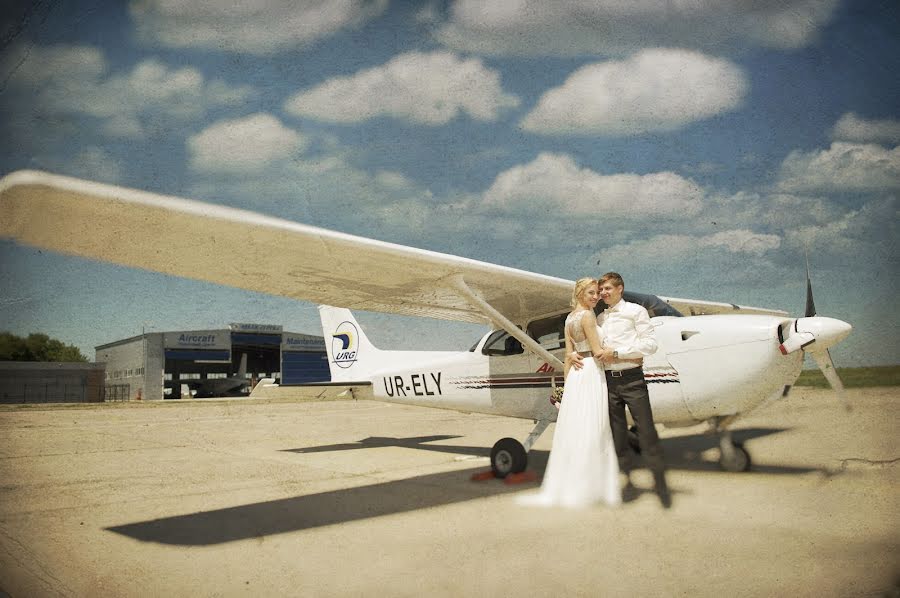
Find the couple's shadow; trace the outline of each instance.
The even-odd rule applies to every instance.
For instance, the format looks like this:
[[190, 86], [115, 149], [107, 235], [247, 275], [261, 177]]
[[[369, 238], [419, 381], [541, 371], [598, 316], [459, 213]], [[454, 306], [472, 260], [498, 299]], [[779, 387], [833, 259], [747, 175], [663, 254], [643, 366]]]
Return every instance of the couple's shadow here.
[[[717, 436], [703, 432], [660, 438], [667, 471], [685, 471], [744, 476], [751, 476], [757, 474], [793, 475], [804, 474], [823, 470], [816, 467], [767, 463], [754, 463], [749, 471], [734, 473], [724, 471], [717, 460], [711, 460], [703, 454], [712, 451], [718, 456], [719, 444]], [[652, 480], [647, 484], [643, 483], [645, 475], [649, 477], [650, 473], [643, 459], [638, 452], [632, 449], [632, 464], [640, 485], [629, 484], [622, 482], [622, 498], [624, 503], [634, 502], [646, 494], [656, 496]], [[790, 428], [761, 427], [733, 430], [733, 441], [739, 445], [752, 445], [753, 441], [790, 430]], [[539, 475], [538, 484], [542, 480], [549, 456], [549, 451], [530, 451], [529, 467]], [[674, 496], [680, 493], [670, 486], [669, 491]], [[630, 444], [636, 444], [636, 438], [630, 438]]]

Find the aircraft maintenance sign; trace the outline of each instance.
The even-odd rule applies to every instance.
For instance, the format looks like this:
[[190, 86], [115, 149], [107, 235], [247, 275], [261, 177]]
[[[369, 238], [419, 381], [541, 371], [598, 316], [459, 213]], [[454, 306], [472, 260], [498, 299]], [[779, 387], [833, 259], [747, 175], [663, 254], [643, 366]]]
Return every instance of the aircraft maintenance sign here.
[[201, 330], [199, 331], [169, 332], [164, 333], [164, 349], [194, 350], [215, 351], [231, 351], [231, 335], [229, 330]]
[[283, 333], [282, 338], [281, 351], [325, 351], [325, 343], [323, 338], [314, 336], [294, 333]]

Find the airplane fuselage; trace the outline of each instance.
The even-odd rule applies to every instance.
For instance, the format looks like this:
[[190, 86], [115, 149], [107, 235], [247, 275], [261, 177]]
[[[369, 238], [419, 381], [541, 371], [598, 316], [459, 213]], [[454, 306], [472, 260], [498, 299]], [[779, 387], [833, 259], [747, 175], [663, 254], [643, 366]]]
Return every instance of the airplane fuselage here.
[[[660, 350], [647, 358], [643, 366], [656, 421], [673, 425], [684, 425], [745, 412], [768, 400], [780, 397], [799, 375], [802, 364], [802, 352], [784, 356], [779, 350], [778, 327], [789, 325], [791, 319], [762, 315], [667, 317], [652, 318]], [[548, 400], [554, 379], [559, 386], [563, 384], [562, 374], [536, 355], [526, 352], [511, 355], [491, 354], [488, 345], [496, 331], [488, 334], [470, 352], [380, 352], [389, 366], [369, 372], [371, 398], [382, 401], [532, 419], [556, 420], [557, 409]], [[550, 352], [562, 360], [565, 350], [557, 347]]]

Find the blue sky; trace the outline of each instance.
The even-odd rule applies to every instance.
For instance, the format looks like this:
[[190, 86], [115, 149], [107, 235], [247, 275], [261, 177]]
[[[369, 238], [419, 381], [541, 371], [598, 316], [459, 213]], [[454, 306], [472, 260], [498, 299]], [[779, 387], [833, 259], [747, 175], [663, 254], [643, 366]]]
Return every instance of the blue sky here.
[[[900, 364], [897, 318], [897, 196], [900, 184], [900, 14], [897, 2], [868, 0], [711, 0], [667, 3], [648, 0], [399, 2], [354, 0], [223, 2], [97, 0], [77, 3], [10, 2], [2, 10], [0, 57], [0, 174], [31, 168], [249, 209], [327, 228], [568, 278], [617, 270], [635, 291], [803, 311], [807, 250], [819, 313], [853, 323], [853, 335], [832, 352], [837, 365]], [[235, 320], [283, 324], [287, 330], [320, 333], [315, 306], [33, 250], [3, 240], [0, 244], [0, 328], [23, 334], [39, 330], [78, 346], [90, 357], [96, 345], [150, 330], [220, 328]], [[468, 348], [482, 327], [361, 314], [375, 342], [387, 347]]]

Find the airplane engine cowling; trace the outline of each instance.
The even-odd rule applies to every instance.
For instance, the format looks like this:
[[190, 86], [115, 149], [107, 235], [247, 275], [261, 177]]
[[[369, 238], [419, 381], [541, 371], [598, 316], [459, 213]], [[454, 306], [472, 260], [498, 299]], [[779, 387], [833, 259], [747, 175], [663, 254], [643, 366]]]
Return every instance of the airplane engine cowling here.
[[770, 398], [780, 396], [786, 386], [792, 385], [799, 375], [803, 361], [801, 352], [787, 357], [778, 350], [779, 340], [778, 329], [792, 322], [787, 318], [761, 315], [708, 315], [674, 319], [664, 325], [674, 327], [679, 334], [677, 342], [667, 345], [668, 357], [673, 367], [678, 371], [685, 404], [695, 421], [746, 412]]

